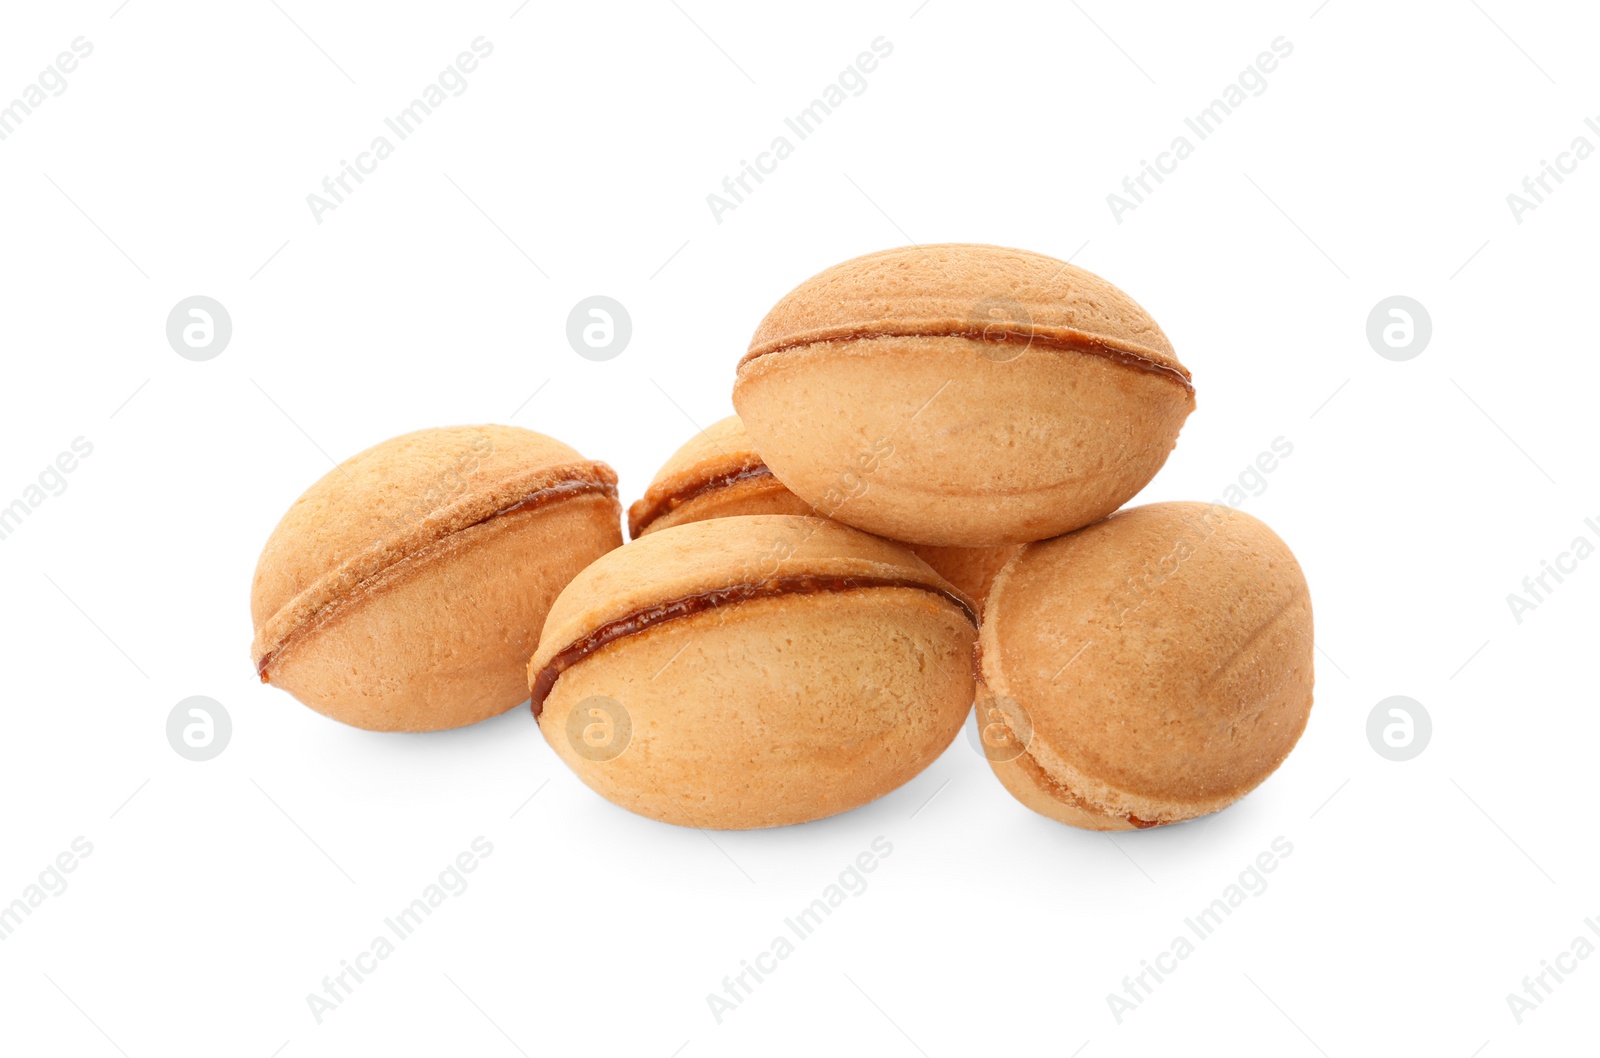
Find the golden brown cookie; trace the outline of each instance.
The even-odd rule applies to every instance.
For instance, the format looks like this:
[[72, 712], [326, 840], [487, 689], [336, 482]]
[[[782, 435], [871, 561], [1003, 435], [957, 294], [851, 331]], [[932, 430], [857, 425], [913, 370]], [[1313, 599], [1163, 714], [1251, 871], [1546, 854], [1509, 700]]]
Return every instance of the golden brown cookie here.
[[341, 463], [295, 501], [269, 538], [260, 557], [252, 585], [253, 658], [262, 681], [281, 687], [317, 711], [356, 727], [390, 731], [428, 731], [469, 724], [512, 708], [526, 697], [525, 669], [552, 600], [580, 569], [621, 543], [615, 472], [557, 441], [522, 428], [487, 425], [424, 430], [388, 440]]
[[1094, 274], [1044, 255], [989, 246], [938, 245], [907, 247], [871, 254], [828, 269], [792, 290], [761, 322], [739, 367], [732, 399], [751, 437], [773, 473], [799, 497], [840, 521], [894, 539], [941, 546], [987, 546], [1041, 540], [1085, 525], [1114, 511], [1141, 489], [1163, 465], [1195, 400], [1190, 377], [1155, 321], [1127, 295]]
[[[711, 425], [684, 444], [664, 465], [642, 497], [629, 507], [630, 534], [636, 538], [659, 529], [715, 517], [766, 514], [821, 514], [778, 481], [756, 451], [737, 416], [731, 416]], [[943, 548], [920, 545], [912, 547], [915, 553], [977, 604], [979, 609], [996, 572], [1016, 550], [1014, 544], [992, 548]]]
[[720, 829], [770, 827], [822, 818], [872, 801], [914, 777], [946, 748], [960, 729], [972, 700], [975, 623], [971, 602], [901, 546], [817, 517], [767, 515], [709, 519], [653, 532], [601, 558], [575, 578], [553, 605], [528, 672], [534, 711], [547, 741], [584, 782], [609, 800], [637, 813], [674, 824]]
[[979, 724], [993, 771], [1024, 805], [1064, 823], [1095, 830], [1123, 830], [1176, 822], [1222, 809], [1255, 788], [1282, 763], [1306, 727], [1313, 689], [1312, 610], [1304, 574], [1290, 550], [1265, 524], [1231, 508], [1199, 503], [1161, 503], [1129, 509], [1071, 534], [1027, 546], [997, 577], [988, 599], [980, 647]]
[[636, 539], [648, 533], [679, 524], [726, 516], [766, 514], [814, 514], [813, 508], [797, 497], [775, 478], [751, 444], [738, 416], [729, 416], [696, 434], [670, 457], [652, 481], [642, 498], [631, 505], [628, 511], [630, 535]]

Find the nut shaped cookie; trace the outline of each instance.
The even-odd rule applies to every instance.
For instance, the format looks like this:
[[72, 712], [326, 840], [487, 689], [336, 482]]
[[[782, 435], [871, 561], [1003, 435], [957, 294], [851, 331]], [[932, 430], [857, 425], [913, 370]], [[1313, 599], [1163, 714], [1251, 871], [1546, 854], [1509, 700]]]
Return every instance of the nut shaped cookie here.
[[977, 705], [985, 752], [999, 780], [1025, 805], [1058, 821], [1093, 830], [1127, 830], [1181, 821], [1222, 809], [1255, 788], [1284, 761], [1305, 728], [1312, 703], [1313, 671], [1312, 610], [1304, 573], [1288, 547], [1263, 522], [1230, 508], [1200, 503], [1160, 503], [1128, 509], [1071, 534], [1026, 546], [998, 575], [987, 602], [981, 638], [981, 682]]
[[752, 445], [738, 416], [729, 416], [698, 432], [674, 453], [660, 469], [642, 497], [628, 508], [630, 534], [634, 539], [671, 526], [718, 517], [766, 514], [812, 514], [816, 511], [775, 478]]
[[[755, 446], [775, 475], [799, 497], [844, 523], [893, 539], [936, 546], [990, 546], [1046, 539], [1088, 524], [1116, 510], [1139, 491], [1163, 465], [1195, 400], [1190, 376], [1156, 322], [1127, 295], [1093, 273], [1039, 254], [989, 246], [952, 244], [898, 248], [850, 260], [807, 280], [781, 300], [760, 324], [738, 369], [732, 400]], [[825, 502], [849, 482], [844, 503]]]
[[514, 427], [486, 425], [424, 430], [391, 439], [346, 460], [309, 488], [286, 512], [261, 552], [252, 586], [253, 660], [262, 681], [280, 687], [316, 711], [356, 727], [387, 731], [427, 731], [462, 726], [505, 712], [526, 698], [525, 670], [550, 604], [579, 570], [621, 543], [615, 473], [609, 468], [542, 434]]
[[[731, 416], [711, 425], [684, 444], [661, 468], [642, 498], [629, 507], [630, 533], [635, 538], [674, 525], [716, 517], [765, 514], [827, 514], [800, 499], [775, 478], [750, 441], [738, 416]], [[1017, 548], [1013, 545], [990, 548], [942, 548], [918, 545], [912, 551], [980, 607], [995, 574]], [[825, 504], [839, 498], [824, 497]]]
[[659, 821], [711, 829], [759, 828], [804, 822], [843, 812], [884, 795], [917, 775], [953, 741], [972, 703], [975, 620], [971, 603], [903, 547], [815, 516], [762, 515], [716, 518], [655, 531], [605, 556], [578, 575], [554, 603], [528, 671], [534, 711], [548, 743], [589, 787], [624, 808]]

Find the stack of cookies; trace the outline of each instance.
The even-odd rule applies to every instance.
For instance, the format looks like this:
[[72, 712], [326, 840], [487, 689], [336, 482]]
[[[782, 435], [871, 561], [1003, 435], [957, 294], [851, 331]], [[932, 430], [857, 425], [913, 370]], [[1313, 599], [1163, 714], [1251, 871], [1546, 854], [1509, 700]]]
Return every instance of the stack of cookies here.
[[896, 249], [848, 261], [805, 281], [766, 314], [736, 372], [733, 416], [701, 432], [671, 456], [627, 515], [632, 542], [622, 545], [615, 473], [549, 437], [498, 425], [428, 430], [387, 441], [343, 463], [299, 498], [266, 543], [252, 592], [257, 672], [323, 714], [367, 729], [421, 731], [459, 726], [506, 711], [528, 697], [547, 742], [586, 784], [614, 803], [654, 819], [703, 828], [756, 828], [809, 821], [857, 807], [907, 783], [950, 745], [976, 704], [979, 742], [997, 778], [1026, 807], [1071, 825], [1100, 830], [1147, 828], [1215, 812], [1249, 792], [1279, 766], [1304, 730], [1312, 701], [1312, 619], [1304, 573], [1284, 543], [1260, 521], [1225, 506], [1178, 502], [1123, 508], [1162, 467], [1195, 403], [1191, 376], [1152, 317], [1100, 277], [1047, 256], [986, 246], [948, 245]]

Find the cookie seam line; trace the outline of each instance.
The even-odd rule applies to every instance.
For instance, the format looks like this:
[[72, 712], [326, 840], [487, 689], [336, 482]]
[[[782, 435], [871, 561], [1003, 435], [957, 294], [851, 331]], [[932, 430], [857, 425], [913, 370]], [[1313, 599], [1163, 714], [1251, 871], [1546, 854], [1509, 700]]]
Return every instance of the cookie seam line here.
[[[688, 502], [715, 491], [749, 480], [775, 477], [768, 466], [758, 458], [750, 456], [730, 470], [722, 470], [690, 476], [686, 486], [651, 499], [650, 490], [635, 504], [629, 507], [630, 537], [636, 540], [657, 520], [675, 511]], [[638, 532], [634, 531], [632, 506], [648, 503], [638, 521]]]
[[[312, 608], [291, 627], [273, 638], [273, 645], [255, 658], [258, 675], [263, 683], [269, 682], [267, 668], [296, 641], [332, 619], [348, 605], [363, 597], [366, 589], [407, 563], [423, 557], [466, 532], [510, 515], [544, 509], [556, 503], [589, 495], [598, 495], [617, 501], [616, 473], [603, 463], [587, 464], [592, 476], [572, 476], [537, 487], [511, 503], [498, 508], [470, 522], [444, 530], [365, 573], [348, 586]], [[293, 608], [299, 598], [315, 592], [324, 582], [337, 578], [340, 572], [360, 563], [368, 552], [364, 551], [316, 580], [312, 585], [292, 598], [262, 625], [264, 629], [282, 613]]]
[[1192, 395], [1194, 388], [1191, 375], [1185, 368], [1164, 363], [1149, 349], [1126, 342], [1089, 335], [1083, 332], [1064, 328], [1052, 330], [1017, 330], [989, 326], [982, 327], [847, 329], [825, 330], [816, 335], [754, 347], [740, 359], [739, 369], [767, 355], [804, 349], [814, 345], [891, 338], [960, 338], [979, 343], [1033, 345], [1099, 357], [1175, 381]]
[[930, 593], [956, 606], [976, 629], [980, 623], [975, 611], [959, 593], [907, 578], [852, 575], [800, 574], [771, 578], [759, 583], [715, 587], [675, 597], [603, 622], [550, 655], [536, 674], [530, 673], [530, 705], [536, 719], [542, 712], [543, 704], [563, 673], [615, 642], [658, 626], [714, 610], [750, 601], [798, 595], [835, 594], [882, 588], [906, 588]]

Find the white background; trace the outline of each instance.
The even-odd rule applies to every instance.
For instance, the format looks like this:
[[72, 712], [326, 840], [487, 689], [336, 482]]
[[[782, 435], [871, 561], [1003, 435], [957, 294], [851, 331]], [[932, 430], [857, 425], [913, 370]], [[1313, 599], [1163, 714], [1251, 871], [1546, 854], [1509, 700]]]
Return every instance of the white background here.
[[[1594, 255], [1600, 160], [1589, 159], [1519, 225], [1505, 198], [1600, 116], [1592, 10], [1498, 1], [1220, 5], [726, 3], [342, 5], [101, 0], [98, 4], [9, 5], [0, 37], [0, 102], [83, 35], [94, 53], [0, 145], [4, 406], [0, 504], [11, 502], [80, 435], [94, 451], [0, 548], [5, 671], [0, 902], [10, 902], [80, 834], [94, 851], [0, 947], [0, 1049], [14, 1054], [169, 1055], [882, 1053], [1540, 1055], [1594, 1050], [1600, 958], [1589, 959], [1518, 1025], [1505, 999], [1600, 916], [1594, 837], [1596, 558], [1516, 623], [1505, 598], [1600, 517], [1595, 460]], [[729, 413], [733, 366], [769, 305], [828, 264], [909, 241], [982, 241], [1073, 257], [1150, 308], [1195, 376], [1199, 402], [1167, 467], [1140, 499], [1213, 499], [1279, 436], [1294, 450], [1243, 505], [1291, 543], [1312, 583], [1319, 651], [1316, 705], [1301, 745], [1276, 775], [1239, 805], [1199, 823], [1115, 837], [1066, 829], [1015, 804], [963, 737], [920, 778], [864, 809], [806, 827], [713, 836], [635, 818], [586, 790], [548, 751], [526, 709], [456, 733], [382, 736], [338, 726], [253, 678], [247, 596], [257, 550], [288, 503], [335, 461], [397, 433], [445, 423], [510, 422], [549, 433], [618, 468], [626, 502], [694, 429]], [[495, 849], [453, 898], [319, 1026], [305, 1001], [479, 834]], [[719, 1025], [705, 1001], [879, 835], [895, 850], [852, 898]], [[494, 54], [336, 210], [315, 221], [305, 199], [480, 35]], [[1280, 834], [1294, 845], [1269, 882], [1119, 1025], [1107, 1000]], [[1294, 52], [1142, 205], [1116, 222], [1105, 200], [1280, 35]], [[894, 52], [738, 209], [715, 220], [705, 200], [880, 35]], [[232, 343], [211, 362], [181, 360], [165, 340], [167, 312], [194, 293], [220, 299], [233, 319]], [[166, 715], [188, 695], [216, 697], [233, 717], [232, 742], [215, 761], [188, 762], [167, 745]], [[595, 364], [567, 347], [566, 314], [592, 293], [624, 302], [635, 327], [623, 356]], [[1380, 359], [1364, 336], [1368, 311], [1394, 293], [1425, 304], [1434, 336], [1416, 360]], [[1394, 764], [1368, 746], [1367, 713], [1396, 693], [1424, 703], [1435, 733], [1419, 758]]]

